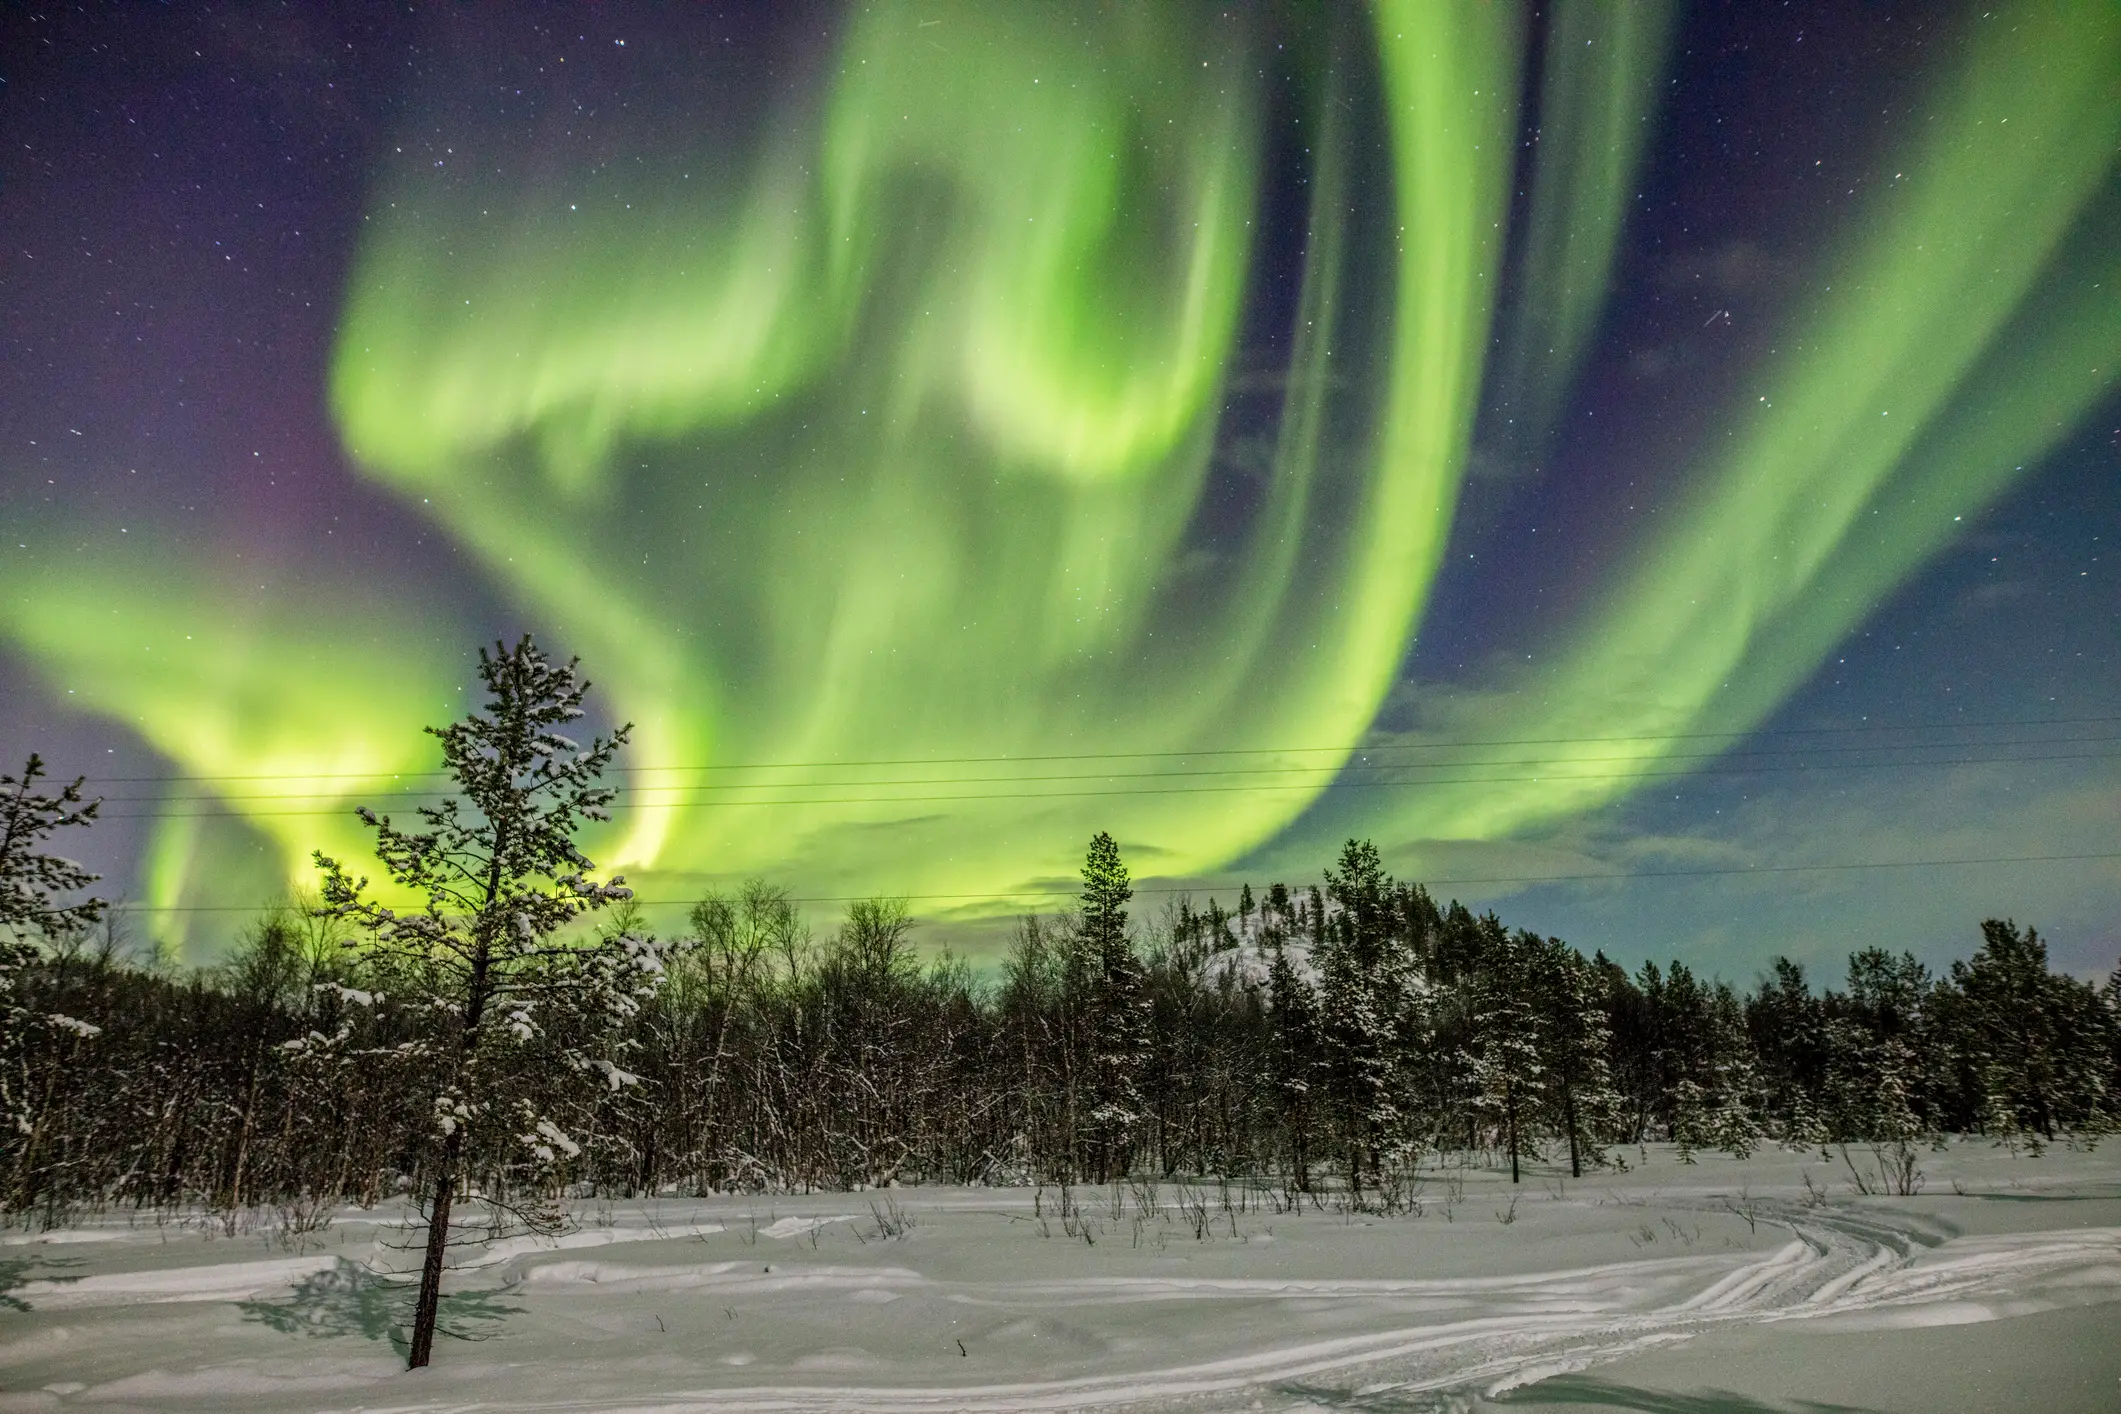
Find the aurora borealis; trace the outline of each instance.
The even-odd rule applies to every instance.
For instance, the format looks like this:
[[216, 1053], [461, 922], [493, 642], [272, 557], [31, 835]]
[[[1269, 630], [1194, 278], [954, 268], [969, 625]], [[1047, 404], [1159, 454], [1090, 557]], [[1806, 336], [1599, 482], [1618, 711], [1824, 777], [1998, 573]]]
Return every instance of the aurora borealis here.
[[[584, 660], [610, 717], [636, 723], [618, 824], [590, 852], [671, 904], [754, 872], [821, 899], [904, 892], [940, 919], [1034, 906], [1098, 829], [1118, 837], [1138, 878], [1198, 889], [1309, 873], [1348, 834], [1374, 837], [1398, 872], [1519, 890], [1540, 878], [1710, 868], [1688, 896], [1596, 886], [1538, 895], [1589, 946], [1678, 945], [1758, 906], [1743, 868], [2101, 853], [2116, 670], [2110, 528], [2121, 336], [2121, 12], [2102, 4], [1720, 16], [1673, 4], [1380, 4], [1308, 8], [929, 3], [667, 15], [653, 9], [325, 18], [108, 19], [10, 42], [7, 97], [26, 142], [5, 187], [13, 339], [0, 587], [3, 736], [109, 796], [106, 861], [147, 932], [195, 952], [262, 891], [307, 881], [310, 849], [360, 856], [350, 806], [417, 799], [433, 760], [418, 727], [456, 714], [479, 640], [526, 629]], [[2111, 919], [2121, 871], [2109, 856], [1966, 884], [2063, 891], [2065, 920]], [[1865, 823], [1979, 802], [1989, 834], [1865, 842]], [[1941, 649], [1849, 676], [1848, 647], [1913, 615]], [[1982, 537], [2016, 536], [2039, 568], [1978, 600]], [[1884, 870], [1851, 883], [1889, 899], [1935, 878]], [[2018, 531], [2055, 503], [2093, 508], [2056, 532]], [[1717, 782], [1765, 757], [1739, 796]]]

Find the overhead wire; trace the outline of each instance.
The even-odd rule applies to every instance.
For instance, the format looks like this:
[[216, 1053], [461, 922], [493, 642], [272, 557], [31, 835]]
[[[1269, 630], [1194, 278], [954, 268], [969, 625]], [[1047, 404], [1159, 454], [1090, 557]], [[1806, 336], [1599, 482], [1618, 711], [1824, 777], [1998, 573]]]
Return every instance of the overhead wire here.
[[[1664, 870], [1608, 871], [1535, 875], [1492, 875], [1430, 878], [1419, 882], [1429, 889], [1486, 884], [1522, 884], [1762, 875], [1920, 868], [2121, 860], [2121, 851], [1881, 861], [1845, 861], [1824, 863]], [[920, 893], [887, 895], [910, 902], [974, 902], [1019, 899], [1075, 897], [1076, 889], [1058, 886], [1047, 890], [1001, 890], [978, 893]], [[1135, 888], [1135, 895], [1186, 895], [1232, 891], [1252, 881], [1248, 879], [1225, 882]], [[167, 905], [119, 904], [122, 909], [144, 912], [256, 912], [256, 905]], [[786, 896], [792, 904], [858, 903], [876, 895]], [[643, 907], [687, 906], [697, 898], [635, 899]]]
[[[1491, 767], [1564, 766], [1646, 760], [1640, 755], [1532, 757], [1426, 762], [1373, 762], [1363, 759], [1378, 752], [1358, 749], [1355, 761], [1317, 766], [1240, 766], [1122, 771], [1090, 771], [1037, 775], [925, 776], [877, 779], [769, 781], [632, 786], [631, 792], [715, 791], [940, 786], [1094, 780], [1148, 780], [1209, 776], [1345, 775], [1351, 772], [1405, 771]], [[1808, 753], [1844, 755], [1859, 752], [1928, 752], [1976, 748], [2003, 749], [2121, 742], [2121, 734], [1975, 742], [1900, 743], [1811, 747]], [[206, 795], [126, 795], [101, 797], [109, 801], [175, 804], [208, 800], [221, 803], [319, 798], [341, 799], [338, 792], [312, 790], [241, 795], [217, 792]], [[1709, 761], [1789, 756], [1790, 748], [1776, 750], [1677, 752], [1646, 758], [1652, 762]], [[454, 793], [446, 789], [392, 790], [393, 799], [442, 796]], [[2076, 759], [2076, 757], [1994, 757], [1999, 760]], [[304, 782], [331, 778], [291, 775], [279, 779]], [[1762, 766], [1763, 770], [1805, 768], [1799, 764]], [[1920, 761], [1864, 764], [1928, 764]]]
[[[1904, 732], [1946, 732], [2028, 727], [2093, 725], [2121, 722], [2121, 714], [2074, 717], [1999, 719], [1971, 722], [1910, 723], [1601, 736], [1522, 738], [1472, 738], [1421, 742], [1393, 741], [1368, 744], [1213, 748], [1124, 752], [1090, 752], [948, 757], [919, 757], [773, 762], [745, 762], [612, 766], [609, 774], [637, 775], [659, 773], [809, 770], [814, 769], [1047, 763], [1335, 753], [1377, 754], [1389, 751], [1437, 751], [1475, 747], [1613, 745], [1684, 741], [1734, 740], [1752, 737], [1803, 737]], [[376, 780], [374, 772], [284, 772], [241, 774], [172, 773], [147, 776], [87, 776], [90, 783], [111, 785], [298, 780]], [[446, 770], [389, 773], [393, 779], [447, 778]], [[1963, 743], [1903, 743], [1907, 749]]]
[[[1718, 767], [1707, 765], [1674, 770], [1575, 772], [1557, 769], [1538, 774], [1309, 781], [1281, 784], [1254, 781], [1227, 785], [1144, 786], [1116, 789], [804, 797], [785, 799], [630, 800], [628, 809], [735, 808], [871, 804], [929, 804], [1278, 791], [1325, 791], [1560, 781], [1664, 779], [1928, 768], [1970, 765], [2047, 763], [2121, 758], [2121, 752], [2083, 752], [2036, 755], [1965, 756], [1928, 760]], [[98, 815], [104, 820], [198, 818], [238, 812], [245, 818], [286, 818], [343, 814], [354, 808], [351, 803], [300, 809], [110, 812]], [[379, 797], [378, 803], [407, 802], [449, 794], [445, 792], [395, 793]], [[800, 790], [806, 783], [755, 784], [748, 789]], [[312, 792], [264, 799], [317, 799], [323, 794]], [[219, 802], [222, 797], [188, 797], [173, 803]], [[946, 779], [909, 784], [956, 784]], [[1438, 763], [1434, 770], [1461, 763]], [[1080, 779], [1110, 779], [1103, 776], [1085, 776]]]

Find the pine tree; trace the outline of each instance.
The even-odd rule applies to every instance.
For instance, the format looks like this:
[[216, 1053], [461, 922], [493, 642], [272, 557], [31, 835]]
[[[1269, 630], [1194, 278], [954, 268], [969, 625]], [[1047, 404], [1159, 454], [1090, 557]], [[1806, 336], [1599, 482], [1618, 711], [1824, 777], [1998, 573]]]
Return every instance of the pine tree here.
[[1277, 927], [1268, 932], [1271, 957], [1269, 972], [1270, 1018], [1273, 1038], [1272, 1075], [1289, 1143], [1296, 1187], [1308, 1192], [1313, 1095], [1318, 1067], [1319, 1021], [1316, 993], [1289, 958], [1287, 941]]
[[1668, 1133], [1688, 1163], [1694, 1150], [1715, 1147], [1708, 1117], [1715, 1111], [1715, 1054], [1709, 992], [1683, 963], [1674, 959], [1660, 979], [1653, 964], [1644, 964], [1642, 989], [1650, 1009], [1653, 1066], [1661, 1087]]
[[1090, 1004], [1090, 1116], [1101, 1182], [1125, 1174], [1144, 1112], [1139, 1083], [1149, 1055], [1143, 970], [1129, 934], [1127, 907], [1132, 895], [1129, 873], [1111, 836], [1101, 831], [1091, 842], [1083, 865], [1080, 924], [1082, 945], [1093, 971], [1094, 991]]
[[1761, 1080], [1770, 1098], [1769, 1112], [1779, 1120], [1783, 1137], [1802, 1148], [1818, 1146], [1809, 1136], [1820, 1130], [1819, 1106], [1826, 1079], [1826, 1018], [1822, 1003], [1812, 992], [1801, 964], [1778, 956], [1745, 1005], [1747, 1039], [1757, 1060]]
[[31, 753], [20, 776], [0, 774], [0, 1132], [21, 1140], [4, 1195], [10, 1208], [34, 1201], [35, 1176], [43, 1147], [52, 1076], [32, 1077], [29, 1058], [33, 1032], [58, 1033], [74, 1046], [101, 1033], [95, 1024], [55, 1012], [41, 1012], [23, 1001], [23, 975], [40, 957], [40, 944], [63, 940], [83, 932], [104, 915], [105, 901], [91, 896], [68, 904], [57, 897], [84, 890], [98, 878], [77, 863], [44, 850], [45, 842], [60, 829], [87, 827], [94, 820], [100, 802], [83, 802], [81, 790], [86, 778], [77, 778], [54, 794], [34, 789], [45, 770], [40, 756]]
[[1393, 1075], [1401, 977], [1395, 965], [1390, 929], [1392, 881], [1384, 872], [1375, 845], [1350, 839], [1344, 847], [1336, 869], [1326, 870], [1327, 888], [1340, 910], [1329, 919], [1317, 894], [1313, 893], [1316, 944], [1313, 955], [1321, 975], [1320, 1000], [1326, 1066], [1343, 1126], [1350, 1190], [1360, 1195], [1366, 1156], [1374, 1169], [1383, 1152], [1400, 1137], [1400, 1114], [1394, 1099]]
[[1611, 1042], [1606, 1000], [1599, 971], [1559, 939], [1551, 938], [1536, 947], [1548, 1098], [1557, 1124], [1568, 1145], [1572, 1177], [1580, 1177], [1585, 1156], [1597, 1164], [1605, 1159], [1600, 1137], [1610, 1129], [1620, 1100], [1612, 1085], [1609, 1057]]
[[[405, 913], [361, 896], [366, 884], [320, 853], [324, 903], [334, 915], [357, 926], [375, 962], [399, 975], [417, 1000], [404, 1014], [427, 1025], [414, 1054], [424, 1066], [432, 1129], [420, 1139], [432, 1173], [423, 1271], [411, 1339], [410, 1367], [429, 1363], [456, 1191], [471, 1162], [487, 1166], [486, 1202], [503, 1207], [510, 1174], [552, 1175], [582, 1151], [552, 1112], [594, 1077], [616, 1090], [637, 1080], [602, 1054], [611, 1024], [632, 1013], [662, 974], [658, 947], [630, 933], [577, 942], [555, 936], [586, 913], [632, 897], [620, 878], [599, 884], [573, 838], [585, 821], [604, 820], [616, 792], [597, 781], [629, 734], [626, 727], [581, 747], [560, 730], [581, 717], [587, 689], [574, 662], [555, 664], [526, 636], [515, 646], [480, 651], [479, 674], [488, 695], [484, 710], [428, 732], [440, 741], [445, 770], [463, 796], [418, 809], [424, 828], [406, 831], [364, 807], [360, 812], [390, 881], [424, 902]], [[557, 1225], [557, 1214], [544, 1206], [518, 1204], [510, 1211], [535, 1226]]]
[[1712, 1108], [1708, 1089], [1689, 1076], [1680, 1080], [1671, 1088], [1669, 1134], [1682, 1163], [1693, 1164], [1695, 1152], [1713, 1145]]
[[2110, 1045], [2097, 995], [2086, 985], [2050, 972], [2045, 943], [2034, 929], [2020, 930], [2012, 921], [1989, 919], [1982, 924], [1984, 943], [1970, 960], [1953, 963], [1952, 976], [1966, 1013], [1963, 1044], [1982, 1083], [1991, 1125], [2007, 1116], [2011, 1127], [2052, 1143], [2061, 1127], [2103, 1128], [2107, 1118], [2106, 1072]]
[[1759, 1143], [1761, 1134], [1757, 1113], [1757, 1076], [1738, 998], [1728, 983], [1718, 983], [1710, 992], [1709, 1009], [1712, 1082], [1707, 1127], [1707, 1139], [1715, 1147], [1738, 1159], [1748, 1158]]
[[1654, 965], [1645, 962], [1639, 981], [1601, 950], [1594, 955], [1590, 968], [1597, 974], [1605, 1000], [1605, 1015], [1609, 1033], [1608, 1060], [1621, 1109], [1616, 1118], [1616, 1138], [1625, 1143], [1642, 1143], [1662, 1100], [1663, 1088], [1659, 1069], [1656, 1009], [1644, 986], [1658, 977]]
[[1509, 1156], [1512, 1183], [1520, 1182], [1520, 1155], [1532, 1147], [1528, 1126], [1546, 1095], [1548, 1077], [1542, 1056], [1545, 1027], [1536, 1004], [1535, 956], [1538, 940], [1522, 933], [1506, 937], [1490, 954], [1474, 982], [1474, 1044], [1470, 1059], [1477, 1091], [1476, 1105], [1495, 1119]]

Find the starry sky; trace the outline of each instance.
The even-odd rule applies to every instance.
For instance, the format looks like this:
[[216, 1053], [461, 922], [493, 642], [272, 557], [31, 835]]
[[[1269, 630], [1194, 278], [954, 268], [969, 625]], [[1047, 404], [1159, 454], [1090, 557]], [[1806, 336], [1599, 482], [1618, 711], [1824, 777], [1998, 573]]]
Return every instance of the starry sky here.
[[89, 778], [105, 818], [71, 849], [103, 872], [137, 939], [196, 961], [306, 874], [310, 849], [362, 858], [354, 803], [404, 810], [438, 787], [423, 727], [464, 711], [476, 644], [526, 632], [585, 661], [602, 718], [635, 723], [618, 820], [589, 846], [662, 912], [750, 874], [784, 884], [825, 922], [849, 896], [908, 894], [932, 937], [981, 955], [1017, 910], [1058, 906], [1088, 834], [1111, 829], [1142, 884], [1141, 908], [1313, 877], [1346, 837], [1373, 838], [1398, 874], [1624, 961], [1675, 956], [1742, 981], [1780, 952], [1833, 971], [1856, 946], [1963, 955], [1991, 914], [2037, 925], [2070, 970], [2103, 974], [2121, 951], [2121, 585], [2121, 18], [2110, 6], [1720, 5], [1023, 6], [15, 8], [0, 32], [0, 748]]

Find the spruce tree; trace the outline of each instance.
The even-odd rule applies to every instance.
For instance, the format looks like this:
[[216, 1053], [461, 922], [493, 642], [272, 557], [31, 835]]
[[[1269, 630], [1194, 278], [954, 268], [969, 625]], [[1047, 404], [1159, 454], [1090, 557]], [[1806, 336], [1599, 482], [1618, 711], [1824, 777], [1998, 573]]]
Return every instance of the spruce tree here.
[[1475, 1105], [1494, 1119], [1509, 1157], [1512, 1183], [1520, 1182], [1520, 1157], [1533, 1147], [1528, 1123], [1535, 1117], [1547, 1091], [1548, 1076], [1542, 1055], [1545, 1029], [1538, 1006], [1535, 975], [1537, 939], [1523, 933], [1503, 936], [1473, 981], [1473, 1044], [1469, 1058], [1476, 1089]]
[[1825, 1084], [1827, 1064], [1825, 1011], [1820, 999], [1813, 994], [1801, 964], [1779, 955], [1746, 1003], [1745, 1017], [1749, 1043], [1756, 1057], [1761, 1080], [1769, 1097], [1769, 1113], [1779, 1122], [1784, 1138], [1802, 1148], [1816, 1147], [1820, 1128], [1819, 1108]]
[[1602, 1137], [1610, 1130], [1619, 1101], [1612, 1084], [1609, 1057], [1611, 1038], [1601, 973], [1559, 938], [1549, 938], [1536, 946], [1543, 1064], [1548, 1078], [1546, 1092], [1555, 1125], [1567, 1140], [1572, 1177], [1580, 1177], [1585, 1157], [1596, 1163], [1604, 1161]]
[[0, 935], [14, 941], [55, 937], [87, 927], [102, 917], [107, 904], [93, 896], [65, 904], [54, 897], [77, 892], [96, 882], [98, 877], [70, 859], [45, 852], [42, 846], [57, 830], [88, 827], [97, 815], [101, 801], [83, 801], [81, 776], [54, 794], [34, 788], [46, 771], [41, 757], [32, 752], [20, 776], [0, 774]]
[[1392, 884], [1372, 843], [1349, 839], [1335, 869], [1326, 870], [1327, 889], [1339, 910], [1328, 919], [1315, 892], [1316, 932], [1321, 944], [1313, 951], [1320, 975], [1321, 1029], [1329, 1075], [1342, 1127], [1350, 1190], [1359, 1196], [1366, 1157], [1374, 1168], [1383, 1151], [1400, 1137], [1400, 1114], [1394, 1098], [1393, 1074], [1400, 988], [1390, 932]]
[[82, 800], [83, 777], [50, 794], [35, 787], [46, 772], [41, 757], [32, 753], [20, 775], [0, 774], [0, 1132], [20, 1141], [4, 1195], [10, 1208], [33, 1201], [37, 1169], [43, 1146], [52, 1077], [31, 1075], [30, 1050], [34, 1032], [54, 1033], [74, 1046], [101, 1033], [94, 1023], [27, 1005], [23, 997], [24, 974], [38, 961], [41, 946], [80, 934], [103, 916], [106, 904], [92, 896], [65, 903], [63, 896], [84, 890], [98, 878], [75, 862], [44, 850], [49, 837], [62, 829], [87, 827], [95, 818], [100, 802]]
[[1706, 1138], [1715, 1147], [1740, 1160], [1749, 1157], [1760, 1141], [1760, 1128], [1757, 1116], [1757, 1075], [1738, 997], [1728, 983], [1718, 982], [1709, 995], [1710, 1072], [1712, 1079]]
[[1127, 905], [1132, 896], [1129, 873], [1111, 836], [1101, 831], [1090, 843], [1083, 867], [1080, 921], [1081, 939], [1092, 973], [1094, 991], [1090, 1000], [1090, 1117], [1100, 1181], [1116, 1178], [1126, 1173], [1143, 1108], [1139, 1082], [1149, 1054], [1143, 970], [1128, 931]]
[[480, 651], [479, 675], [487, 692], [484, 709], [430, 732], [440, 743], [445, 771], [462, 795], [417, 810], [423, 828], [406, 829], [364, 807], [359, 811], [390, 881], [421, 904], [404, 912], [362, 896], [368, 880], [350, 878], [339, 862], [317, 853], [327, 910], [358, 928], [361, 947], [412, 990], [416, 1004], [400, 1010], [424, 1032], [413, 1049], [429, 1098], [427, 1133], [412, 1137], [425, 1152], [431, 1180], [424, 1259], [408, 1364], [418, 1369], [430, 1360], [454, 1202], [469, 1165], [481, 1167], [485, 1201], [539, 1227], [557, 1226], [558, 1214], [538, 1200], [510, 1205], [510, 1180], [552, 1191], [564, 1163], [582, 1151], [554, 1111], [590, 1083], [615, 1090], [637, 1079], [603, 1055], [611, 1025], [630, 1015], [661, 978], [657, 945], [630, 933], [575, 941], [557, 936], [586, 913], [632, 897], [620, 877], [597, 883], [573, 836], [589, 820], [605, 820], [616, 791], [598, 783], [629, 731], [578, 744], [561, 730], [582, 717], [587, 687], [574, 662], [555, 664], [526, 636], [515, 645]]
[[1270, 1020], [1273, 1040], [1271, 1073], [1288, 1143], [1297, 1190], [1310, 1191], [1309, 1166], [1314, 1092], [1317, 1073], [1320, 1028], [1316, 993], [1288, 956], [1288, 942], [1278, 927], [1267, 933], [1271, 956], [1269, 971]]
[[2096, 999], [2086, 987], [2050, 973], [2045, 943], [2034, 929], [2020, 930], [2012, 921], [1991, 919], [1982, 923], [1983, 945], [1970, 960], [1953, 963], [1952, 978], [1964, 1002], [1967, 1035], [1964, 1041], [1984, 1086], [1987, 1114], [2051, 1143], [2059, 1127], [2103, 1115], [2104, 1038], [2098, 1034]]

